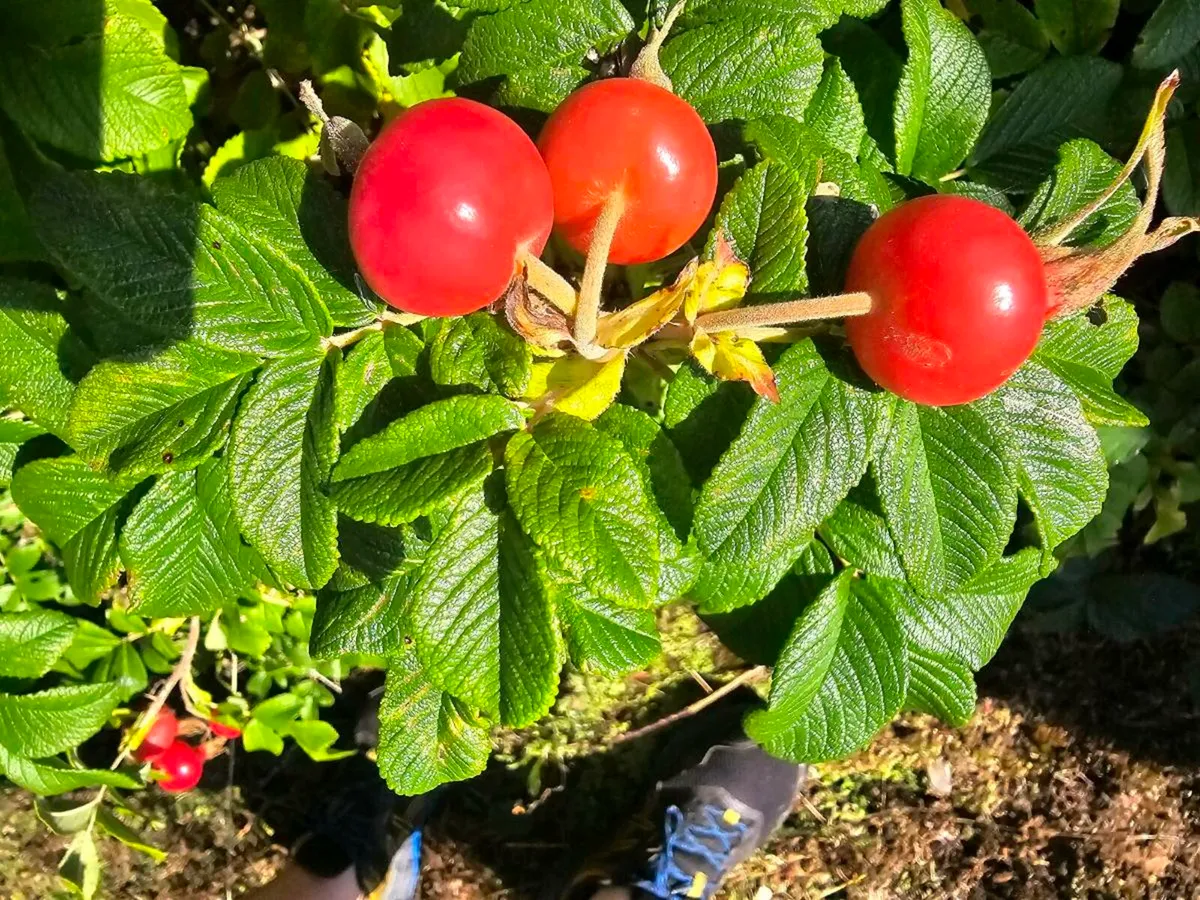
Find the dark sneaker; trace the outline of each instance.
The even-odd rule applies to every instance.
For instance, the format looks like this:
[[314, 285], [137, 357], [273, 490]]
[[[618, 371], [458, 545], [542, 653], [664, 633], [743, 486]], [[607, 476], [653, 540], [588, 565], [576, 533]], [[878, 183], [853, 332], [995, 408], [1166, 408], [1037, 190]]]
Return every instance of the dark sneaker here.
[[659, 796], [665, 807], [662, 845], [651, 862], [650, 877], [635, 885], [646, 896], [668, 900], [679, 898], [708, 899], [728, 872], [758, 849], [788, 816], [807, 767], [790, 763], [772, 757], [747, 738], [711, 748], [700, 763], [659, 785]]

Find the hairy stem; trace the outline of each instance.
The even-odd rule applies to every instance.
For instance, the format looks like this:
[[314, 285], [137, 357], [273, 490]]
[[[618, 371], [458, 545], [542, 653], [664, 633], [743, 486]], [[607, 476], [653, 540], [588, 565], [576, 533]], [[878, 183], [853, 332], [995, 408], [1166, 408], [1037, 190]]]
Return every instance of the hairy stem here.
[[577, 295], [573, 287], [556, 271], [539, 258], [530, 253], [524, 253], [519, 260], [523, 265], [529, 287], [548, 300], [564, 314], [571, 315], [576, 311]]
[[651, 82], [670, 91], [673, 87], [672, 83], [661, 66], [659, 55], [663, 44], [679, 16], [684, 10], [687, 0], [679, 0], [669, 11], [661, 27], [651, 29], [647, 42], [641, 50], [630, 69], [630, 76]]
[[595, 340], [604, 277], [614, 236], [625, 209], [625, 199], [622, 191], [616, 191], [607, 200], [595, 224], [585, 264], [573, 325], [573, 335], [576, 345], [584, 352], [592, 348]]
[[742, 307], [703, 315], [697, 318], [695, 325], [697, 329], [709, 332], [733, 330], [748, 327], [761, 327], [785, 325], [800, 322], [862, 315], [868, 313], [873, 305], [870, 295], [863, 292]]
[[325, 338], [324, 343], [327, 348], [335, 348], [343, 349], [357, 342], [369, 333], [382, 330], [383, 326], [383, 321], [376, 321], [359, 328]]

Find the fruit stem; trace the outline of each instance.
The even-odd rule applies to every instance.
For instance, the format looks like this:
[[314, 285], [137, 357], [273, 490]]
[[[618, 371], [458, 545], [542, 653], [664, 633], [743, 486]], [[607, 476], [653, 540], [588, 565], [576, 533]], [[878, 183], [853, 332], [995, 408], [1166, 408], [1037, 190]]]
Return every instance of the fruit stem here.
[[593, 348], [596, 334], [604, 276], [615, 233], [625, 209], [624, 193], [618, 189], [609, 197], [596, 221], [588, 251], [573, 323], [574, 339], [577, 346], [584, 355]]
[[784, 325], [798, 322], [863, 315], [871, 311], [872, 303], [871, 296], [863, 291], [826, 297], [808, 298], [782, 302], [741, 307], [699, 316], [695, 323], [696, 329], [708, 332], [736, 330], [747, 327], [758, 327]]
[[383, 330], [383, 321], [376, 321], [359, 328], [325, 338], [323, 343], [327, 349], [336, 347], [342, 349], [355, 343], [370, 332]]
[[577, 295], [573, 287], [555, 270], [533, 254], [526, 252], [518, 260], [524, 267], [527, 282], [529, 287], [548, 300], [563, 313], [569, 315], [574, 314], [577, 303]]
[[673, 91], [673, 84], [662, 68], [659, 57], [662, 46], [676, 21], [685, 8], [687, 0], [680, 0], [670, 9], [660, 28], [651, 28], [647, 41], [632, 64], [629, 73], [631, 77], [651, 82], [669, 91]]

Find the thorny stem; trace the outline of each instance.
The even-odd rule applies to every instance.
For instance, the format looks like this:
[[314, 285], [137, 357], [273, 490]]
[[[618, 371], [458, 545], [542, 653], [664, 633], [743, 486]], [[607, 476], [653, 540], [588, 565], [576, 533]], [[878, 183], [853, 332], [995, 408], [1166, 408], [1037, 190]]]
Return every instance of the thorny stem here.
[[872, 303], [871, 296], [863, 291], [833, 296], [804, 299], [736, 308], [699, 316], [694, 324], [697, 329], [709, 332], [732, 330], [748, 327], [774, 326], [806, 321], [863, 315], [871, 311]]
[[524, 266], [526, 278], [529, 287], [548, 300], [564, 314], [571, 315], [576, 311], [577, 295], [573, 287], [555, 270], [533, 254], [527, 252], [521, 256], [520, 261]]
[[609, 255], [616, 230], [625, 210], [625, 199], [623, 191], [617, 190], [609, 197], [595, 223], [583, 273], [573, 326], [573, 335], [576, 345], [585, 356], [594, 349], [603, 283]]
[[[174, 689], [189, 675], [200, 637], [200, 621], [197, 616], [190, 619], [188, 637], [180, 657], [174, 666], [169, 676], [158, 691], [142, 716], [145, 721], [152, 722], [165, 705]], [[115, 759], [110, 768], [115, 771], [129, 756], [133, 751], [133, 746], [126, 746]], [[102, 796], [105, 788], [101, 788]]]
[[668, 13], [661, 27], [651, 29], [647, 42], [642, 48], [630, 69], [629, 76], [648, 81], [672, 92], [674, 86], [660, 65], [659, 54], [663, 44], [679, 16], [684, 10], [687, 0], [679, 0]]
[[744, 685], [759, 681], [766, 677], [769, 671], [767, 666], [758, 666], [744, 671], [727, 683], [681, 710], [640, 728], [622, 734], [613, 739], [613, 743], [621, 743], [637, 739], [661, 729], [675, 722], [693, 715], [713, 704]]

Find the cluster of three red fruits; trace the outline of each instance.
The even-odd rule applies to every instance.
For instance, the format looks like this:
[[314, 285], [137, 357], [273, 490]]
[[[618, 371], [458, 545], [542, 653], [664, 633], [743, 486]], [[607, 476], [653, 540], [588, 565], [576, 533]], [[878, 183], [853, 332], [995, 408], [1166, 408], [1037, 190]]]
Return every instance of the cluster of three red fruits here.
[[[553, 227], [568, 244], [586, 255], [599, 217], [617, 193], [623, 203], [607, 261], [622, 265], [659, 261], [680, 248], [697, 232], [711, 211], [717, 185], [717, 158], [712, 138], [696, 110], [667, 89], [637, 78], [613, 78], [590, 83], [569, 96], [550, 117], [535, 145], [514, 122], [492, 108], [462, 98], [435, 100], [416, 105], [388, 124], [368, 150], [357, 171], [350, 204], [350, 238], [359, 268], [371, 288], [393, 307], [423, 316], [454, 316], [476, 311], [500, 299], [526, 259], [541, 254]], [[949, 405], [977, 399], [1003, 383], [1032, 353], [1047, 314], [1047, 285], [1038, 249], [1012, 219], [982, 202], [941, 194], [904, 203], [876, 221], [855, 249], [846, 290], [870, 294], [870, 311], [845, 323], [850, 343], [862, 367], [880, 385], [920, 404]]]

